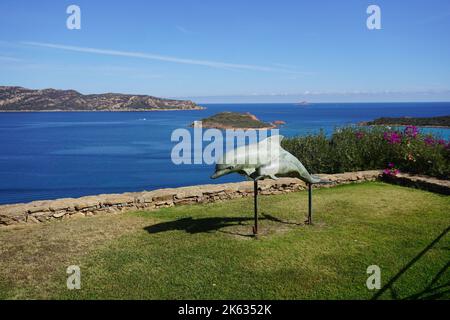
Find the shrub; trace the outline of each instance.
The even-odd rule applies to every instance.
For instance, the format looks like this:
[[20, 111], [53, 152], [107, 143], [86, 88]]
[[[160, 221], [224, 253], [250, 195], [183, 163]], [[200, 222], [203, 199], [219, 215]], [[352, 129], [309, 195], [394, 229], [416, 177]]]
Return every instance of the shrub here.
[[[384, 127], [348, 127], [336, 129], [329, 139], [322, 130], [319, 134], [287, 138], [282, 141], [283, 147], [302, 161], [306, 168], [312, 172], [333, 173], [362, 170], [385, 169], [391, 173], [404, 172], [428, 175], [446, 179], [450, 179], [450, 142], [444, 140], [432, 135], [423, 135], [415, 126], [408, 126], [402, 131], [394, 130]], [[395, 164], [395, 170], [391, 170], [390, 164]]]

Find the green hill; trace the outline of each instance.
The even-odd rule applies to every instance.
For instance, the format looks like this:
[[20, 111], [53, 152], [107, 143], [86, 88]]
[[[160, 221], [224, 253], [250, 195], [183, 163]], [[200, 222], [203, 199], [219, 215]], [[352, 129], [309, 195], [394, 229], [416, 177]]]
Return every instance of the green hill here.
[[399, 118], [391, 117], [383, 117], [375, 119], [375, 120], [363, 123], [365, 125], [410, 125], [427, 127], [450, 127], [450, 114], [449, 116], [427, 117], [420, 117], [416, 118], [410, 117], [397, 117]]
[[201, 120], [203, 127], [207, 128], [230, 129], [270, 129], [276, 127], [274, 124], [261, 121], [255, 116], [249, 113], [226, 112], [222, 112], [207, 118]]

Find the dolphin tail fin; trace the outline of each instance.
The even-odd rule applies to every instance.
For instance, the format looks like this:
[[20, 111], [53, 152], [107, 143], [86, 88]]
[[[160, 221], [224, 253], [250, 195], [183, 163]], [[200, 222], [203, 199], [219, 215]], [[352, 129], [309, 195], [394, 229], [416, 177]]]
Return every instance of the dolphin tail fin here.
[[292, 163], [293, 162], [297, 168], [297, 173], [299, 178], [305, 182], [307, 183], [314, 184], [322, 183], [323, 182], [321, 178], [317, 176], [313, 175], [311, 175], [301, 162], [296, 158], [290, 154], [293, 159]]

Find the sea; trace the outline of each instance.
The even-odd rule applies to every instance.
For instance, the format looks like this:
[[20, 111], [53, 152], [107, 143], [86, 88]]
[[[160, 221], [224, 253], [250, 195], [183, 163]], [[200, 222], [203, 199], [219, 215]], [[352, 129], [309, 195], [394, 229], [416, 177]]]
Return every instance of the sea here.
[[[450, 115], [450, 103], [321, 103], [305, 105], [291, 104], [202, 104], [206, 110], [154, 112], [54, 112], [0, 113], [0, 204], [22, 203], [31, 201], [101, 194], [139, 191], [201, 184], [231, 182], [244, 180], [238, 175], [229, 175], [216, 180], [209, 179], [214, 169], [213, 164], [174, 164], [171, 157], [172, 151], [177, 142], [171, 141], [172, 132], [178, 129], [187, 129], [191, 133], [190, 123], [223, 111], [249, 112], [266, 122], [281, 120], [287, 123], [280, 128], [280, 134], [287, 136], [305, 135], [323, 130], [328, 135], [338, 128], [381, 117], [398, 117], [402, 116], [421, 117]], [[431, 132], [445, 139], [450, 140], [450, 130], [442, 128], [423, 128], [423, 132]]]

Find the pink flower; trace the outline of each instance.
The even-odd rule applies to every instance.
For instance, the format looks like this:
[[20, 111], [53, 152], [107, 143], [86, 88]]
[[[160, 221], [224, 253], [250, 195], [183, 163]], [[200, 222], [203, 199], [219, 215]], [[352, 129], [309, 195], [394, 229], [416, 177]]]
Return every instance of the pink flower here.
[[384, 134], [384, 138], [388, 143], [392, 144], [396, 144], [401, 143], [401, 135], [397, 132], [385, 132]]
[[364, 136], [364, 132], [358, 131], [360, 132], [356, 132], [355, 135], [357, 139], [362, 139]]
[[387, 168], [383, 170], [383, 174], [389, 176], [395, 176], [400, 173], [399, 169], [397, 169], [395, 168], [393, 163], [391, 162], [389, 163], [388, 164], [388, 168]]
[[425, 137], [424, 141], [426, 145], [431, 146], [433, 146], [435, 143], [436, 142], [433, 137], [429, 136]]
[[418, 135], [419, 132], [417, 127], [412, 125], [408, 126], [404, 129], [404, 134], [409, 137], [414, 138]]

